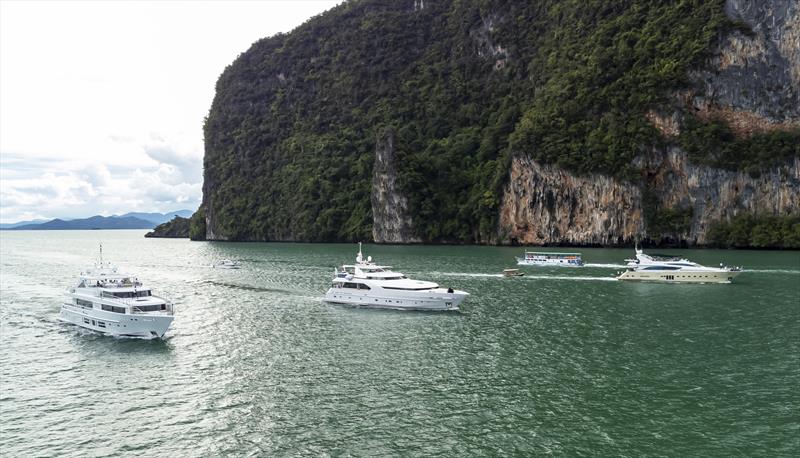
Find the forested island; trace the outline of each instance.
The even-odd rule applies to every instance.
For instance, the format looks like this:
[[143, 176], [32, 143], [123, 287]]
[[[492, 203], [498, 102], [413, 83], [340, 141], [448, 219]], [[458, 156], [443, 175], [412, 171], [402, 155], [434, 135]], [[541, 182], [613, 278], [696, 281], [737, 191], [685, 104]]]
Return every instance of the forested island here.
[[290, 32], [259, 40], [227, 67], [217, 82], [215, 97], [204, 127], [205, 141], [203, 204], [191, 219], [191, 238], [217, 240], [419, 243], [618, 245], [643, 240], [656, 244], [781, 248], [800, 248], [800, 39], [790, 26], [800, 20], [797, 3], [770, 0], [760, 2], [736, 0], [654, 2], [625, 0], [515, 2], [510, 0], [400, 1], [347, 1]]

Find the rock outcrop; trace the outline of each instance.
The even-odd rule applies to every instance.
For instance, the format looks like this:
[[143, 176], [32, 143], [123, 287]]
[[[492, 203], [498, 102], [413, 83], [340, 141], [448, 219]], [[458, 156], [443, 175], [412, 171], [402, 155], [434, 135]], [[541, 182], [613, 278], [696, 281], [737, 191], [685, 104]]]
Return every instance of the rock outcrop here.
[[737, 133], [743, 136], [776, 128], [800, 128], [800, 4], [795, 0], [726, 0], [725, 11], [729, 18], [743, 24], [750, 32], [734, 31], [722, 40], [706, 68], [692, 73], [695, 88], [683, 97], [701, 118], [719, 117], [726, 120]]
[[407, 200], [399, 191], [397, 183], [396, 154], [394, 142], [394, 132], [391, 128], [387, 128], [378, 139], [376, 147], [371, 198], [373, 218], [373, 240], [377, 243], [417, 243], [421, 241], [413, 234], [413, 220], [407, 213]]
[[611, 245], [624, 243], [644, 233], [644, 227], [641, 209], [641, 194], [638, 188], [602, 175], [577, 176], [555, 166], [539, 164], [526, 157], [517, 157], [512, 160], [509, 179], [503, 194], [500, 211], [500, 238], [513, 243], [534, 244], [592, 244]]
[[150, 238], [189, 238], [190, 219], [177, 216], [172, 220], [157, 226], [152, 231], [145, 234], [145, 237]]
[[[555, 166], [538, 164], [525, 156], [513, 159], [508, 182], [502, 198], [500, 213], [500, 238], [508, 243], [542, 244], [609, 245], [630, 243], [658, 235], [647, 232], [642, 187], [638, 184], [621, 182], [604, 176], [576, 176]], [[679, 236], [690, 244], [705, 244], [707, 230], [713, 221], [728, 221], [740, 212], [777, 216], [796, 214], [800, 206], [800, 158], [795, 158], [789, 163], [769, 170], [754, 178], [747, 174], [691, 164], [684, 153], [677, 149], [672, 149], [662, 157], [640, 158], [640, 165], [651, 171], [643, 187], [656, 196], [662, 208], [691, 209], [692, 219], [687, 232]]]

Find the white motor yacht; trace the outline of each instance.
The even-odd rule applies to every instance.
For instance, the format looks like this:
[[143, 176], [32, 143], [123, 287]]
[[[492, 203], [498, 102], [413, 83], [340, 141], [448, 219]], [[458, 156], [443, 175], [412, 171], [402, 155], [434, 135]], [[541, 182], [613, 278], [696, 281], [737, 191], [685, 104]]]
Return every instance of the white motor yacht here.
[[364, 260], [360, 242], [355, 264], [342, 266], [336, 270], [332, 285], [323, 299], [330, 303], [344, 304], [376, 308], [435, 311], [458, 310], [460, 305], [469, 294], [463, 291], [440, 287], [437, 283], [410, 279], [401, 273], [392, 271], [390, 266], [376, 265], [369, 256]]
[[93, 268], [81, 273], [77, 285], [68, 290], [66, 299], [61, 308], [59, 319], [107, 335], [143, 338], [162, 338], [173, 321], [174, 308], [172, 303], [153, 294], [151, 289], [146, 287], [135, 277], [120, 271], [109, 263], [102, 262], [102, 247], [101, 259]]
[[627, 259], [627, 270], [617, 277], [618, 280], [631, 281], [647, 281], [673, 283], [730, 283], [742, 271], [741, 267], [726, 267], [721, 264], [719, 268], [707, 267], [680, 257], [644, 254], [643, 250], [636, 248], [636, 259]]

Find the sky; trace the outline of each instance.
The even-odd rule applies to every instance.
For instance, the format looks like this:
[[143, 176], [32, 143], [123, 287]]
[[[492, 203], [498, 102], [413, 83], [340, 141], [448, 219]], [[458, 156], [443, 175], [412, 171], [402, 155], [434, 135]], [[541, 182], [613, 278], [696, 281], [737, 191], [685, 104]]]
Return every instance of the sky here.
[[258, 39], [293, 30], [308, 19], [338, 5], [342, 0], [182, 1], [32, 1], [0, 0], [0, 224], [24, 220], [121, 214], [133, 211], [164, 212], [182, 209], [196, 210], [202, 198], [203, 121], [213, 100], [215, 82], [226, 66]]

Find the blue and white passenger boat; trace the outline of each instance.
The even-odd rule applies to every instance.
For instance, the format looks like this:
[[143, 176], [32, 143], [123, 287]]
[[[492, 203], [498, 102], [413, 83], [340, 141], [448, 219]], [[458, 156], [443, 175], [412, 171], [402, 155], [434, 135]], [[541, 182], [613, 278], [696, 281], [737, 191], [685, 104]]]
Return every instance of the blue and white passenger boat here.
[[580, 267], [584, 265], [581, 257], [581, 253], [540, 252], [534, 252], [526, 251], [523, 258], [517, 258], [517, 265], [534, 266], [549, 266], [572, 267]]

